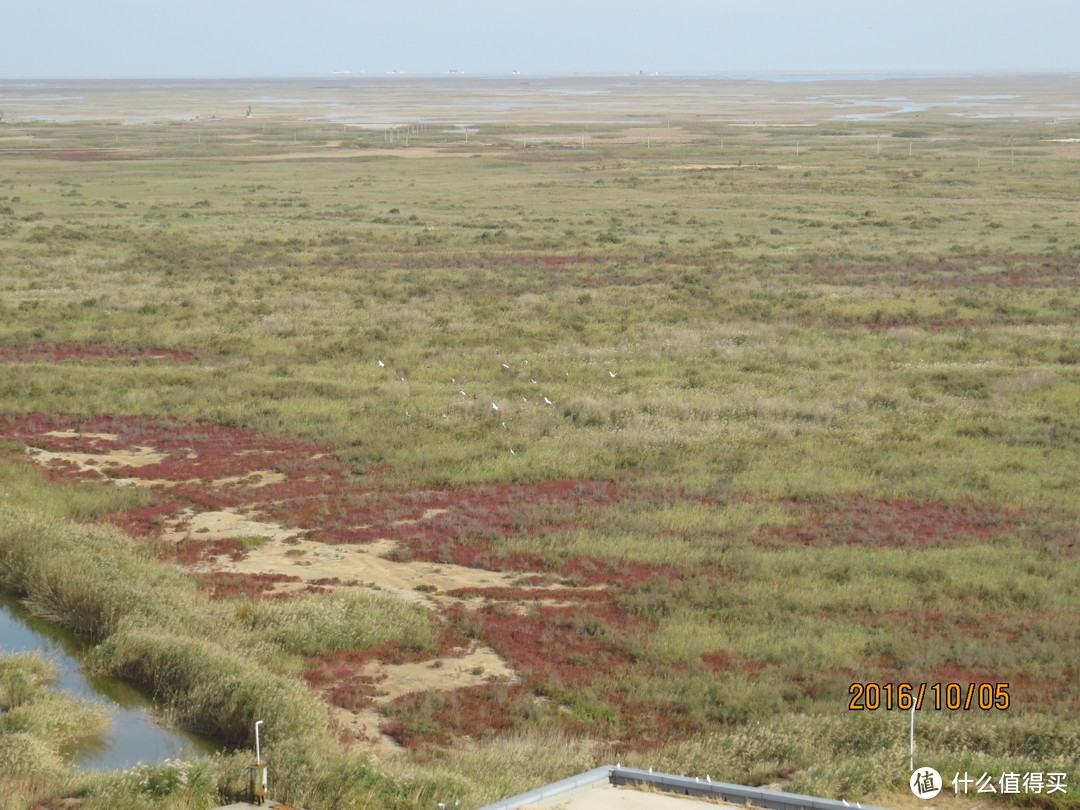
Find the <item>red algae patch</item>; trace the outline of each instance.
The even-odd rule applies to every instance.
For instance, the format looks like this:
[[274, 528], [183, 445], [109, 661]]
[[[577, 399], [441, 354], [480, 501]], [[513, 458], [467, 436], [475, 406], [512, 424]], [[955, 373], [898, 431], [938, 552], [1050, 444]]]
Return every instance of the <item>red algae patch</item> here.
[[409, 694], [394, 700], [381, 710], [389, 719], [383, 726], [383, 731], [407, 748], [414, 749], [448, 745], [457, 739], [476, 740], [496, 733], [510, 731], [522, 717], [528, 715], [536, 700], [521, 685], [498, 683], [459, 687], [452, 690], [433, 690]]
[[965, 502], [915, 501], [903, 499], [889, 499], [855, 495], [808, 501], [789, 499], [780, 502], [793, 513], [791, 524], [762, 526], [755, 535], [754, 544], [762, 547], [805, 546], [852, 546], [876, 548], [904, 548], [957, 547], [980, 544], [1021, 531], [1027, 517], [1025, 513]]

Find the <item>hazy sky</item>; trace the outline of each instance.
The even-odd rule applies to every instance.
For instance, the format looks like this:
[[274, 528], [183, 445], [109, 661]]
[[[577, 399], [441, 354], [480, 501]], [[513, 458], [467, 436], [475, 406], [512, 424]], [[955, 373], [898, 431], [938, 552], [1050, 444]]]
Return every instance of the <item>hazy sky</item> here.
[[1058, 71], [1080, 71], [1080, 3], [1075, 0], [1027, 0], [1009, 3], [978, 0], [594, 0], [261, 0], [0, 0], [0, 77], [57, 76], [260, 76], [313, 75], [332, 71], [436, 73], [452, 70], [474, 73], [615, 73], [645, 71], [708, 73]]

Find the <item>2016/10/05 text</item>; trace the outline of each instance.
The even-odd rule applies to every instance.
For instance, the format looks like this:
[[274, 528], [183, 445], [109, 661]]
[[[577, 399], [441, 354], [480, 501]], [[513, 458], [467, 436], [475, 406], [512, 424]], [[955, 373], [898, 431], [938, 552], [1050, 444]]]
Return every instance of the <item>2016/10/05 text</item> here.
[[964, 684], [956, 683], [902, 683], [898, 684], [869, 682], [865, 683], [852, 683], [849, 687], [849, 710], [857, 711], [922, 709], [925, 699], [928, 707], [953, 711], [977, 709], [984, 710], [1007, 710], [1010, 704], [1009, 683], [997, 683]]

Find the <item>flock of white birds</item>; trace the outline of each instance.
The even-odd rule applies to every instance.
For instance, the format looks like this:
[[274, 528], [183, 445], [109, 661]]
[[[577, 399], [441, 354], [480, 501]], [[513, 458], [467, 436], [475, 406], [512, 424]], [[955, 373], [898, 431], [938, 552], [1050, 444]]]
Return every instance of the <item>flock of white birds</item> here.
[[[541, 394], [540, 398], [546, 406], [554, 406], [554, 402], [545, 394]], [[497, 401], [492, 401], [491, 406], [493, 413], [499, 413], [502, 409]], [[468, 399], [469, 395], [464, 388], [459, 388], [457, 393]], [[407, 378], [404, 373], [398, 373], [398, 379], [402, 382], [407, 382]], [[511, 370], [511, 366], [503, 361], [500, 366], [506, 371]], [[409, 410], [404, 410], [405, 418], [413, 418], [413, 413]], [[618, 373], [608, 369], [607, 374], [612, 378], [616, 378]], [[381, 368], [386, 368], [385, 362], [380, 359], [376, 364]], [[449, 420], [449, 413], [441, 412], [441, 419]], [[539, 385], [538, 380], [530, 377], [530, 384]], [[500, 427], [509, 430], [507, 423], [503, 420]], [[451, 384], [455, 385], [459, 384], [457, 378], [451, 378]], [[510, 455], [517, 455], [515, 448], [509, 448]], [[523, 395], [521, 399], [526, 405], [530, 400]], [[522, 361], [522, 365], [529, 365], [528, 359]], [[478, 399], [477, 395], [473, 393], [473, 399]], [[569, 378], [569, 371], [565, 375]], [[525, 404], [520, 407], [524, 410]]]

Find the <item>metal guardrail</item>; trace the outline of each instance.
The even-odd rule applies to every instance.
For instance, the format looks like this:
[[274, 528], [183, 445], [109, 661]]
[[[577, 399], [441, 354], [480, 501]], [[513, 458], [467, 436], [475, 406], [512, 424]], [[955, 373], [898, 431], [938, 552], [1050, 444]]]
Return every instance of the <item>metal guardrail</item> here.
[[481, 810], [514, 810], [543, 802], [565, 799], [603, 783], [619, 786], [646, 785], [669, 794], [719, 799], [735, 804], [749, 805], [770, 810], [886, 810], [878, 807], [746, 786], [608, 765], [560, 781], [481, 808]]
[[480, 810], [513, 810], [542, 801], [558, 798], [567, 798], [577, 793], [593, 787], [602, 782], [610, 783], [614, 766], [602, 766], [595, 769], [501, 801], [486, 806]]

